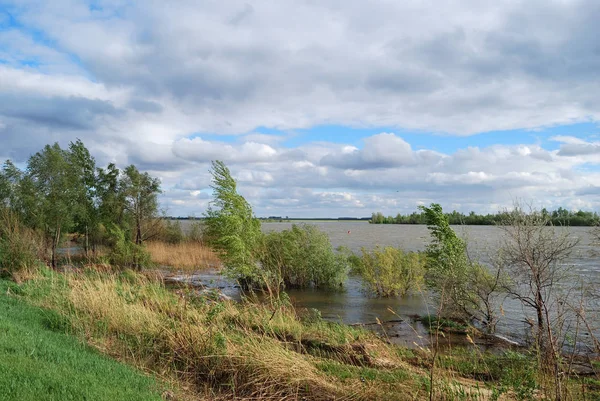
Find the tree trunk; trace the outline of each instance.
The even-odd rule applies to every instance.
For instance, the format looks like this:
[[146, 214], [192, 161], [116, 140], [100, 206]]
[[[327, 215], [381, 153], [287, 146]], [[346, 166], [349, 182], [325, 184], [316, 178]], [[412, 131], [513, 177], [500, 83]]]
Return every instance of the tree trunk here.
[[60, 238], [60, 227], [56, 227], [55, 233], [54, 237], [52, 241], [51, 252], [51, 267], [56, 270], [56, 249], [57, 249]]

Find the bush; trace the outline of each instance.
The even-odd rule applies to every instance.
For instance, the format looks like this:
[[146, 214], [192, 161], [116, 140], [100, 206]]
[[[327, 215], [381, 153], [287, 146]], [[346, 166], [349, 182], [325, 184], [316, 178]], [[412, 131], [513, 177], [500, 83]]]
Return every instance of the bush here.
[[181, 225], [179, 221], [172, 222], [166, 219], [166, 223], [164, 227], [164, 231], [161, 234], [162, 240], [168, 243], [175, 244], [179, 244], [185, 240], [185, 236], [182, 229]]
[[200, 221], [195, 221], [190, 224], [189, 230], [187, 234], [187, 238], [186, 238], [188, 241], [201, 243], [202, 242], [203, 230], [203, 225]]
[[0, 271], [4, 274], [11, 275], [16, 272], [23, 269], [34, 266], [40, 260], [43, 255], [43, 240], [34, 231], [23, 226], [14, 212], [4, 209], [0, 211]]
[[399, 295], [403, 296], [412, 291], [419, 290], [423, 282], [425, 267], [425, 257], [422, 253], [406, 252], [398, 248], [388, 247], [382, 248], [377, 246], [374, 250], [368, 251], [363, 248], [361, 257], [353, 258], [354, 270], [356, 273], [360, 274], [363, 279], [363, 283], [367, 290], [380, 297], [398, 296]]
[[137, 269], [141, 269], [142, 266], [148, 266], [151, 262], [151, 257], [143, 245], [138, 245], [127, 239], [124, 231], [117, 226], [113, 226], [109, 231], [110, 237], [111, 237], [112, 247], [109, 256], [109, 260], [112, 265], [123, 268], [126, 267], [131, 267]]
[[341, 287], [346, 278], [347, 268], [346, 258], [342, 255], [334, 252], [327, 234], [310, 225], [293, 225], [291, 230], [266, 234], [263, 241], [263, 249], [260, 262], [267, 279], [273, 283], [288, 288], [321, 287], [328, 288]]

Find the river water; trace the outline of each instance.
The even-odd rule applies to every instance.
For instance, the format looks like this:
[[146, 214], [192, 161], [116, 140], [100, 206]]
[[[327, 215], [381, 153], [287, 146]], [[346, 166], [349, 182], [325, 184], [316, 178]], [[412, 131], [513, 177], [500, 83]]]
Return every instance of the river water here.
[[[360, 278], [350, 276], [343, 291], [335, 292], [311, 289], [287, 291], [293, 303], [299, 307], [314, 308], [319, 310], [325, 319], [344, 322], [349, 324], [402, 319], [409, 321], [411, 316], [418, 315], [434, 314], [429, 297], [427, 293], [404, 297], [388, 298], [373, 298], [363, 291]], [[355, 252], [360, 252], [361, 248], [371, 249], [378, 245], [399, 247], [408, 251], [422, 251], [431, 240], [426, 225], [373, 225], [366, 222], [309, 222], [329, 235], [333, 247], [344, 246]], [[571, 267], [574, 281], [580, 279], [585, 283], [596, 287], [600, 286], [600, 260], [594, 252], [593, 238], [588, 227], [573, 227], [569, 228], [554, 228], [558, 230], [568, 230], [570, 236], [580, 239], [567, 264]], [[469, 253], [472, 259], [484, 262], [490, 259], [501, 245], [503, 232], [501, 228], [493, 226], [454, 226], [455, 231], [468, 240]], [[496, 332], [507, 338], [518, 341], [522, 340], [529, 326], [525, 322], [527, 317], [533, 317], [532, 310], [524, 310], [519, 302], [508, 298], [500, 298], [502, 314]], [[262, 226], [264, 232], [285, 230], [291, 228], [292, 223], [266, 223]], [[396, 337], [403, 338], [402, 331], [409, 332], [416, 327], [409, 325], [402, 327], [395, 325]], [[211, 273], [201, 275], [203, 280], [217, 280], [224, 286], [221, 280]], [[592, 310], [588, 315], [592, 317], [598, 310]]]

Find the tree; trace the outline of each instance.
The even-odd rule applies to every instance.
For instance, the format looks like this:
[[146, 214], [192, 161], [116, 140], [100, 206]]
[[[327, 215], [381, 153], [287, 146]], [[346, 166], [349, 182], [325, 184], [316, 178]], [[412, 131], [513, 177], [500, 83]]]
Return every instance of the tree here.
[[426, 284], [436, 292], [439, 304], [444, 306], [445, 314], [452, 318], [469, 319], [473, 317], [477, 301], [466, 285], [470, 266], [466, 251], [466, 242], [457, 236], [450, 226], [448, 216], [443, 213], [442, 207], [438, 204], [431, 204], [430, 207], [420, 206], [419, 208], [424, 212], [429, 231], [432, 237], [432, 242], [426, 247], [427, 263]]
[[16, 209], [18, 202], [18, 198], [19, 186], [23, 177], [23, 173], [9, 160], [6, 160], [0, 172], [0, 205], [9, 206], [14, 209]]
[[120, 170], [111, 162], [106, 169], [100, 168], [97, 169], [96, 191], [98, 206], [98, 216], [100, 224], [107, 228], [113, 225], [123, 227], [124, 223], [125, 197], [119, 185]]
[[68, 160], [72, 173], [73, 180], [72, 182], [74, 201], [74, 232], [85, 236], [84, 249], [86, 253], [90, 250], [90, 236], [95, 239], [98, 230], [99, 218], [97, 196], [97, 181], [95, 160], [84, 145], [81, 140], [77, 139], [76, 142], [71, 142], [69, 146], [68, 156]]
[[248, 286], [260, 281], [260, 274], [257, 264], [257, 251], [262, 237], [260, 222], [255, 216], [250, 205], [243, 196], [237, 192], [237, 185], [226, 165], [221, 161], [217, 160], [212, 162], [212, 167], [211, 171], [213, 184], [214, 198], [205, 214], [205, 239], [220, 255], [229, 276], [239, 280], [243, 285]]
[[56, 268], [56, 250], [60, 243], [61, 235], [70, 228], [73, 222], [75, 203], [74, 189], [73, 185], [74, 177], [69, 162], [69, 155], [56, 142], [53, 146], [46, 145], [42, 151], [38, 152], [29, 159], [28, 163], [24, 190], [21, 194], [30, 223], [42, 229], [51, 249], [51, 266]]
[[[547, 371], [550, 367], [556, 379], [556, 399], [561, 399], [560, 391], [560, 371], [559, 367], [560, 355], [559, 335], [562, 323], [555, 320], [560, 318], [561, 305], [565, 304], [569, 269], [567, 261], [579, 239], [572, 237], [566, 228], [552, 227], [549, 215], [533, 210], [526, 214], [517, 204], [513, 211], [506, 214], [501, 226], [504, 231], [504, 238], [499, 257], [512, 280], [506, 288], [509, 294], [535, 312], [535, 337], [537, 346], [542, 355], [540, 360], [541, 368]], [[564, 215], [564, 209], [559, 209], [557, 215]]]
[[433, 241], [426, 247], [427, 263], [427, 269], [425, 277], [426, 284], [435, 292], [438, 304], [438, 310], [444, 316], [465, 321], [478, 320], [490, 333], [494, 330], [497, 320], [495, 309], [496, 296], [504, 278], [497, 266], [494, 273], [487, 267], [478, 263], [471, 261], [468, 255], [466, 241], [458, 237], [449, 224], [449, 215], [443, 213], [442, 207], [438, 204], [431, 204], [430, 207], [420, 206], [426, 220]]
[[152, 177], [146, 172], [142, 174], [133, 164], [125, 168], [123, 176], [120, 183], [120, 190], [123, 196], [125, 209], [130, 217], [131, 222], [134, 232], [135, 243], [140, 246], [149, 236], [149, 229], [150, 223], [158, 218], [158, 201], [157, 197], [160, 192], [160, 180]]

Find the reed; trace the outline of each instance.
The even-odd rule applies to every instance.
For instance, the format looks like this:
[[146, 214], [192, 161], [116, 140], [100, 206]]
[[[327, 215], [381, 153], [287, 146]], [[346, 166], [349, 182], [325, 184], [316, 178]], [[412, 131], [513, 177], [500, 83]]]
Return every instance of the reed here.
[[165, 242], [154, 241], [146, 243], [146, 250], [150, 253], [152, 262], [161, 266], [167, 266], [182, 270], [195, 270], [213, 267], [219, 267], [221, 264], [217, 255], [208, 247], [198, 242], [192, 241], [187, 241], [174, 244]]

